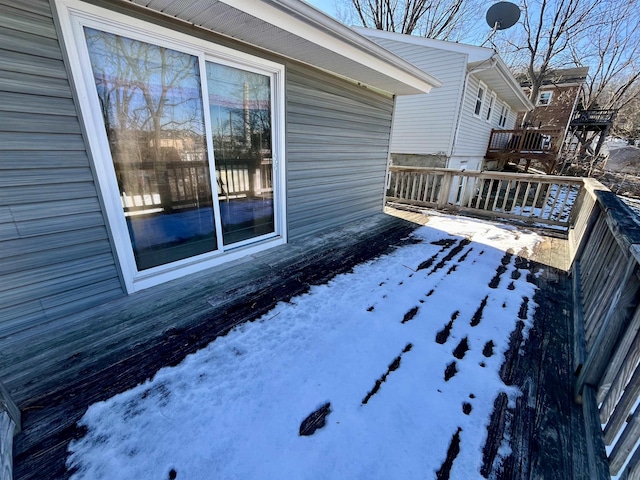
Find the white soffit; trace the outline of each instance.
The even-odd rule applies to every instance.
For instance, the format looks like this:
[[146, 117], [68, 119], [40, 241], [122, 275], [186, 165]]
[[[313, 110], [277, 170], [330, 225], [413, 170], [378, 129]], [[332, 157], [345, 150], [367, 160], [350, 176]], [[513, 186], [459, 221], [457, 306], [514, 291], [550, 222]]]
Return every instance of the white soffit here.
[[425, 72], [381, 47], [312, 6], [300, 0], [128, 0], [133, 3], [163, 14], [287, 57], [337, 74], [387, 92], [400, 95], [426, 93], [433, 87], [441, 86], [441, 82]]

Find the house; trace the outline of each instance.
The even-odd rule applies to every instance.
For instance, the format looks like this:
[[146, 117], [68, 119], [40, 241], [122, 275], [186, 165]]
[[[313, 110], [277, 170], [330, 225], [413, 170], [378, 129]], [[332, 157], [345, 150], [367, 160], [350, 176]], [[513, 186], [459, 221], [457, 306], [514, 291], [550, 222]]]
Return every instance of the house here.
[[[588, 74], [588, 67], [578, 67], [574, 68], [550, 70], [543, 78], [542, 84], [536, 98], [531, 100], [535, 107], [526, 121], [529, 126], [546, 129], [554, 128], [566, 131], [580, 100], [580, 96]], [[528, 98], [531, 92], [531, 82], [525, 73], [517, 76], [519, 82]], [[522, 125], [524, 120], [524, 113], [518, 116], [517, 125]]]
[[517, 82], [499, 55], [493, 49], [406, 35], [360, 28], [356, 30], [392, 52], [434, 75], [443, 82], [443, 86], [427, 95], [419, 95], [397, 99], [391, 144], [392, 161], [396, 165], [456, 168], [481, 171], [485, 166], [485, 154], [492, 129], [513, 129], [516, 122], [516, 116], [533, 108]]
[[130, 1], [30, 0], [0, 7], [3, 55], [0, 64], [0, 169], [0, 236], [1, 268], [0, 335], [2, 339], [42, 324], [54, 325], [59, 319], [128, 294], [370, 215], [382, 209], [394, 99], [398, 95], [426, 93], [441, 82], [307, 4], [298, 0], [182, 1]]

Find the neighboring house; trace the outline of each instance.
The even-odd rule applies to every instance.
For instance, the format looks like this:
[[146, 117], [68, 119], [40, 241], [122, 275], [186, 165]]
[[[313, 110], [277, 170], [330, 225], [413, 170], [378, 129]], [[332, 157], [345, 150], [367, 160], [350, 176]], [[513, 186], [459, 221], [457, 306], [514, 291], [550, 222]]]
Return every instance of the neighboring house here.
[[530, 110], [532, 106], [502, 59], [492, 49], [407, 35], [357, 28], [356, 30], [392, 52], [434, 75], [443, 82], [443, 86], [427, 95], [419, 95], [397, 99], [391, 146], [393, 164], [398, 165], [461, 168], [472, 170], [484, 169], [484, 158], [492, 129], [513, 129], [516, 121], [516, 115]]
[[[588, 73], [588, 67], [579, 67], [575, 68], [551, 70], [544, 76], [541, 87], [536, 98], [531, 100], [535, 107], [527, 119], [527, 126], [545, 129], [553, 128], [566, 131], [580, 100], [580, 95]], [[531, 83], [525, 74], [517, 75], [518, 80], [526, 95], [530, 96]], [[518, 115], [517, 126], [523, 125], [524, 114]]]
[[1, 5], [0, 83], [0, 339], [148, 287], [382, 211], [395, 95], [425, 93], [441, 82], [299, 0], [267, 0], [201, 1], [147, 0], [125, 1], [29, 0]]

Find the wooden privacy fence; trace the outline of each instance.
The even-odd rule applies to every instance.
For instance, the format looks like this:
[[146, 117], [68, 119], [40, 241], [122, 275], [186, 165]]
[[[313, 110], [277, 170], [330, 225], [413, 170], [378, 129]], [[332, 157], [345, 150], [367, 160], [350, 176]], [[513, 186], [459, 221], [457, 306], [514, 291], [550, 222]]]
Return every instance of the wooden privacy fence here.
[[[640, 410], [636, 409], [640, 394], [640, 227], [634, 220], [634, 213], [613, 194], [597, 182], [586, 178], [584, 193], [576, 206], [577, 214], [569, 235], [574, 260], [572, 270], [574, 289], [574, 332], [575, 392], [577, 400], [582, 402], [588, 431], [592, 432], [591, 438], [596, 442], [591, 447], [592, 453], [602, 446], [598, 444], [600, 427], [604, 424], [603, 439], [609, 450], [609, 470], [611, 475], [622, 474], [621, 479], [640, 478], [640, 449], [635, 448], [640, 436]], [[595, 479], [608, 475], [607, 466], [599, 464], [596, 457], [590, 459]]]
[[572, 206], [580, 195], [583, 184], [580, 178], [495, 172], [483, 172], [433, 168], [406, 167], [392, 166], [389, 170], [389, 176], [387, 186], [387, 201], [454, 211], [492, 218], [500, 218], [548, 228], [567, 230], [571, 220]]

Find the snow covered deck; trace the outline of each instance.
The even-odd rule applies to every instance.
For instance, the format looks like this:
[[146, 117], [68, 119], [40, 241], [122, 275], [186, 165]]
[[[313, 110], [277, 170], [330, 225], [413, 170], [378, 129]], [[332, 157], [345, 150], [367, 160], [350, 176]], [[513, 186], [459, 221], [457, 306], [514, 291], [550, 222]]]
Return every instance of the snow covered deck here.
[[[331, 460], [331, 439], [341, 418], [347, 432], [335, 446], [366, 440], [360, 454], [393, 455], [399, 447], [384, 436], [394, 432], [423, 442], [419, 455], [408, 445], [410, 455], [384, 467], [385, 475], [415, 467], [415, 478], [472, 478], [476, 475], [501, 478], [585, 478], [584, 424], [581, 407], [572, 401], [571, 292], [566, 272], [568, 255], [566, 241], [547, 237], [532, 251], [518, 247], [527, 235], [512, 228], [485, 231], [502, 232], [513, 250], [499, 251], [484, 242], [481, 231], [461, 229], [458, 234], [430, 230], [428, 216], [393, 210], [310, 241], [289, 244], [224, 268], [128, 297], [69, 320], [67, 326], [4, 340], [7, 347], [1, 354], [0, 375], [23, 413], [22, 432], [15, 440], [14, 479], [65, 478], [69, 443], [73, 439], [95, 440], [95, 430], [76, 426], [89, 405], [125, 391], [152, 377], [160, 368], [175, 365], [241, 323], [264, 316], [284, 318], [282, 303], [386, 253], [385, 280], [366, 274], [376, 285], [360, 299], [339, 298], [341, 312], [351, 309], [379, 324], [388, 343], [372, 337], [368, 327], [365, 347], [355, 337], [332, 343], [320, 336], [336, 326], [320, 326], [308, 348], [320, 346], [327, 358], [318, 358], [317, 383], [331, 383], [321, 367], [344, 350], [362, 353], [363, 358], [346, 361], [333, 389], [323, 390], [300, 403], [293, 392], [284, 391], [285, 408], [273, 416], [274, 429], [264, 431], [263, 445], [282, 441], [278, 433], [287, 422], [297, 425], [292, 439], [324, 422], [323, 407], [329, 402], [328, 427], [310, 436], [326, 444], [316, 452], [320, 460]], [[188, 461], [165, 466], [167, 478], [187, 478]], [[393, 422], [414, 424], [417, 414], [425, 426], [409, 434]], [[480, 385], [477, 375], [493, 368], [496, 373]], [[305, 478], [337, 478], [326, 469]], [[217, 376], [230, 367], [226, 364], [211, 367]], [[75, 465], [92, 472], [74, 452]], [[274, 387], [262, 385], [247, 400]], [[158, 390], [138, 396], [163, 399]], [[259, 465], [241, 457], [236, 465]], [[357, 402], [346, 408], [351, 389]], [[316, 465], [299, 460], [289, 467]], [[257, 418], [243, 427], [256, 430]], [[357, 412], [376, 414], [355, 420]], [[429, 427], [429, 419], [448, 419]], [[300, 369], [295, 362], [289, 366], [294, 373]], [[402, 294], [414, 288], [421, 294]], [[422, 223], [428, 227], [413, 234]], [[288, 351], [301, 346], [294, 341]], [[252, 478], [277, 478], [266, 474]], [[305, 448], [315, 450], [312, 441]]]

